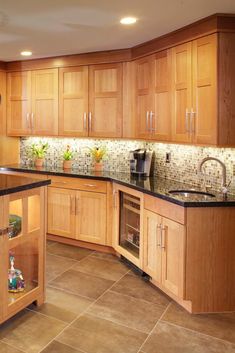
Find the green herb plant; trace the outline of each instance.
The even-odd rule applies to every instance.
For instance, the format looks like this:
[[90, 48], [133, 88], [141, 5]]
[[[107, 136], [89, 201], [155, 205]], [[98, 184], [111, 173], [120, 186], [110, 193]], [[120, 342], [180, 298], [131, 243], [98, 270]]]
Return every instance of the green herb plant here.
[[72, 159], [73, 157], [73, 152], [68, 144], [67, 147], [63, 154], [63, 159], [66, 161], [68, 161]]
[[33, 157], [34, 157], [38, 159], [43, 159], [45, 156], [49, 147], [49, 145], [48, 143], [44, 143], [40, 142], [39, 144], [32, 144], [31, 149], [31, 150]]

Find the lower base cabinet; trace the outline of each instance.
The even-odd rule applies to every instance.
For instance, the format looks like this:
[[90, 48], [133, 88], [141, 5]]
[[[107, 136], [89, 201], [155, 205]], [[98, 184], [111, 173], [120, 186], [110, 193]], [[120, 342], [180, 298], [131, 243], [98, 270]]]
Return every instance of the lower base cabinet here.
[[48, 233], [61, 236], [93, 243], [104, 245], [106, 244], [106, 221], [107, 217], [106, 194], [101, 193], [59, 188], [55, 187], [48, 187]]
[[152, 277], [154, 281], [178, 297], [183, 299], [184, 291], [184, 254], [185, 232], [185, 226], [161, 216], [160, 215], [148, 210], [144, 210], [144, 243], [143, 266], [143, 270]]

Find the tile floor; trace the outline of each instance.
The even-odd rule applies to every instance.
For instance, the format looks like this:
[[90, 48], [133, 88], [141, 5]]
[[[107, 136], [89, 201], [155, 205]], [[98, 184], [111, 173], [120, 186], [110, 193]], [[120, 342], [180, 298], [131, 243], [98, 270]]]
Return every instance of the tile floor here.
[[32, 305], [7, 322], [0, 326], [0, 353], [18, 353], [22, 352], [33, 353], [175, 353], [235, 353], [235, 313], [230, 314], [190, 315], [122, 263], [116, 257], [66, 245], [48, 242], [47, 249], [47, 301], [40, 309]]

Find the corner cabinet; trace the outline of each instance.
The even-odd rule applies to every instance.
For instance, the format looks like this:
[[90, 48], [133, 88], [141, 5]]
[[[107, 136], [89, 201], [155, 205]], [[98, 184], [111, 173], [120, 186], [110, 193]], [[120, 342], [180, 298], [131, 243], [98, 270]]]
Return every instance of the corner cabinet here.
[[[0, 208], [0, 276], [1, 280], [0, 287], [0, 324], [36, 300], [39, 306], [44, 302], [45, 289], [44, 282], [45, 260], [44, 256], [45, 244], [45, 221], [44, 217], [45, 201], [45, 189], [42, 187], [7, 195], [1, 197]], [[11, 275], [13, 270], [16, 270], [15, 275]], [[5, 178], [11, 178], [9, 175]]]
[[7, 135], [12, 136], [36, 135], [43, 136], [52, 135], [58, 136], [58, 69], [49, 69], [45, 70], [41, 70], [7, 73]]
[[52, 177], [52, 185], [48, 189], [48, 233], [51, 234], [64, 237], [102, 245], [107, 245], [107, 206], [106, 183], [95, 180], [78, 179], [72, 180], [70, 178], [56, 177]]

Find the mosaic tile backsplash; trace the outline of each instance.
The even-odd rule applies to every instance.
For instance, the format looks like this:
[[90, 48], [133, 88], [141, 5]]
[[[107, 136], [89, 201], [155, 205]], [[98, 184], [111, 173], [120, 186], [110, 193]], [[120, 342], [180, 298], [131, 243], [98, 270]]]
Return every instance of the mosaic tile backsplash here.
[[[129, 173], [129, 151], [139, 148], [150, 148], [155, 152], [154, 175], [168, 179], [172, 179], [183, 182], [189, 183], [196, 186], [211, 185], [213, 189], [219, 190], [222, 179], [221, 166], [216, 162], [207, 162], [203, 168], [203, 174], [198, 172], [198, 165], [201, 160], [208, 156], [219, 158], [226, 165], [227, 173], [227, 182], [231, 181], [229, 191], [235, 194], [235, 149], [229, 148], [223, 148], [201, 147], [169, 144], [146, 142], [142, 141], [112, 140], [76, 139], [77, 138], [46, 138], [31, 137], [27, 138], [21, 138], [21, 146], [20, 150], [21, 156], [21, 163], [28, 165], [33, 163], [33, 159], [30, 155], [30, 147], [32, 143], [49, 142], [49, 148], [45, 162], [47, 166], [62, 166], [62, 153], [69, 144], [74, 152], [74, 156], [73, 167], [82, 170], [92, 169], [92, 159], [90, 154], [89, 147], [96, 147], [105, 146], [107, 150], [107, 155], [104, 161], [104, 169], [108, 171], [126, 172]], [[170, 163], [166, 163], [166, 153], [170, 153]]]

